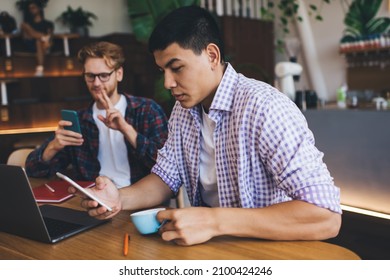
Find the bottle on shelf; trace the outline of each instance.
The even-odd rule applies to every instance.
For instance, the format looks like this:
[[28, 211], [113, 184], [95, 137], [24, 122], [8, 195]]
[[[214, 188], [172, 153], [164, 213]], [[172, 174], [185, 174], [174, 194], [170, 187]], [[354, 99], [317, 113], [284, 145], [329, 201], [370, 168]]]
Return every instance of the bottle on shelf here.
[[348, 85], [344, 84], [337, 90], [337, 106], [340, 108], [346, 108], [346, 98], [347, 86]]

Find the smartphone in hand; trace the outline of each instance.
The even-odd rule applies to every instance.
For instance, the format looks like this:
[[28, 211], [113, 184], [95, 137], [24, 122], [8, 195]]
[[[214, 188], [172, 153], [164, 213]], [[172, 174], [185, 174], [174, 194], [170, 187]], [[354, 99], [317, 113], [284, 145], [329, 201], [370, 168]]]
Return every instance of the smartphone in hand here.
[[64, 120], [72, 122], [72, 125], [70, 126], [65, 126], [64, 129], [70, 130], [81, 134], [81, 130], [79, 121], [78, 116], [76, 111], [72, 110], [61, 110], [61, 116], [62, 120]]
[[82, 187], [74, 181], [65, 175], [59, 172], [56, 172], [56, 175], [60, 178], [66, 181], [76, 188], [78, 190], [87, 196], [91, 199], [97, 202], [98, 202], [98, 204], [105, 207], [108, 211], [112, 211], [112, 208], [108, 206], [87, 190]]

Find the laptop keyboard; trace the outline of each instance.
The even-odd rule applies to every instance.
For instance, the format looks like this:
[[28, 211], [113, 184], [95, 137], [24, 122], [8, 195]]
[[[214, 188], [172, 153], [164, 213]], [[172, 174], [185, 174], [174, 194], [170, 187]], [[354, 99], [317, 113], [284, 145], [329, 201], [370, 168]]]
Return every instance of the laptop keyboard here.
[[54, 219], [46, 217], [44, 217], [44, 220], [48, 231], [50, 236], [54, 238], [62, 235], [65, 233], [72, 231], [81, 227], [81, 226], [82, 225], [69, 222]]

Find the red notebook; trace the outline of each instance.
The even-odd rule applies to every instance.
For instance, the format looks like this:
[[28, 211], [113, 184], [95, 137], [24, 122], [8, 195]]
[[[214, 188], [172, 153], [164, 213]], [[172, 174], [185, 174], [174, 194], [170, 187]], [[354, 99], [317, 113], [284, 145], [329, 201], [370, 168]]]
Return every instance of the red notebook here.
[[[37, 187], [33, 188], [33, 192], [36, 200], [38, 202], [59, 203], [64, 201], [74, 196], [67, 191], [69, 186], [71, 186], [69, 183], [63, 180], [57, 181], [50, 181]], [[85, 188], [89, 188], [95, 185], [95, 182], [89, 181], [76, 181], [79, 185]]]

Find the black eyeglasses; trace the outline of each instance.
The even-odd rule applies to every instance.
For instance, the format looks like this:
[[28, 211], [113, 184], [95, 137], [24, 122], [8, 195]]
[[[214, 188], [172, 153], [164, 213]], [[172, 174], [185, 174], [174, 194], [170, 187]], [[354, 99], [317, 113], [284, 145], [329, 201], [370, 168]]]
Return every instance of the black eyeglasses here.
[[84, 77], [87, 82], [94, 82], [96, 77], [98, 77], [101, 82], [105, 82], [109, 81], [111, 74], [117, 69], [115, 69], [108, 73], [104, 73], [106, 72], [96, 74], [90, 73], [83, 73]]

